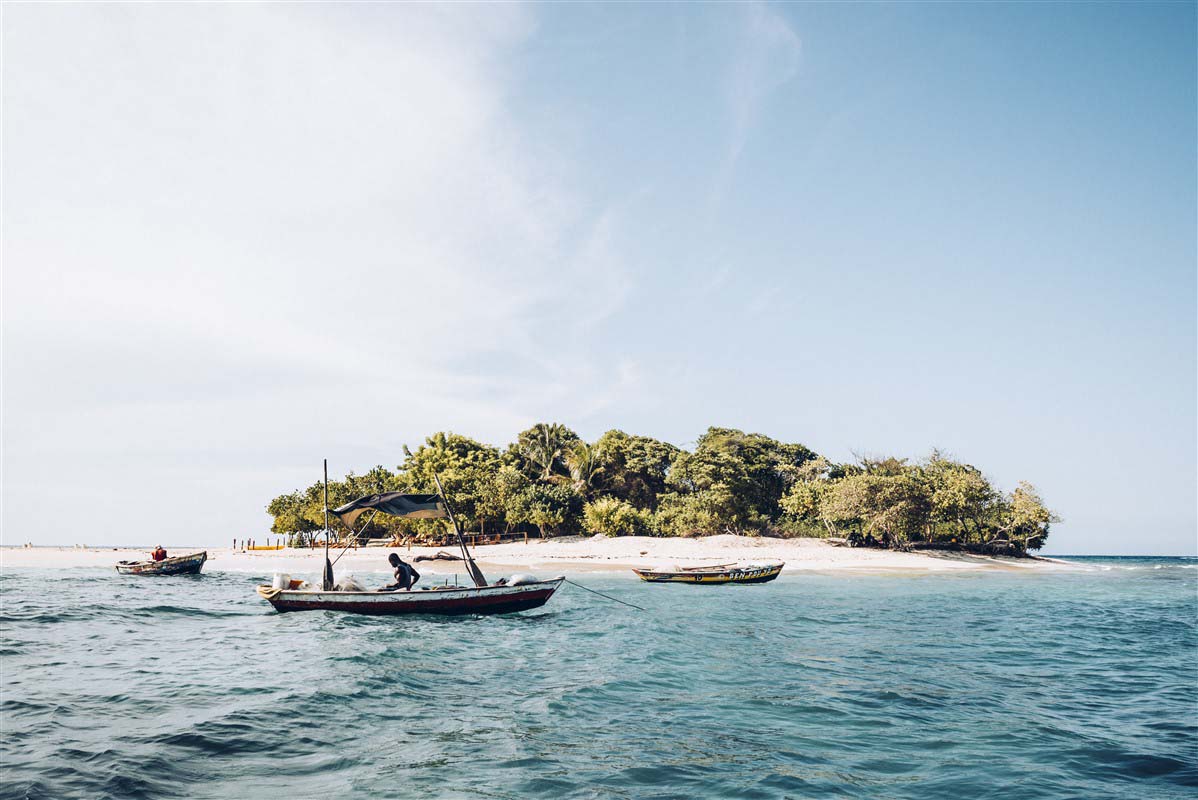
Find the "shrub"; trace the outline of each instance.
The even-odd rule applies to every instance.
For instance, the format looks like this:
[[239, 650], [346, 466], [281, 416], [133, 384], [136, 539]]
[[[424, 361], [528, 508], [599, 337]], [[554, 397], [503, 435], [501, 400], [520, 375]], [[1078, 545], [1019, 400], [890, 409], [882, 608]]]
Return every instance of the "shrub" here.
[[651, 525], [651, 513], [637, 509], [628, 503], [611, 497], [603, 497], [586, 504], [583, 512], [585, 528], [590, 532], [611, 536], [639, 535], [649, 532]]

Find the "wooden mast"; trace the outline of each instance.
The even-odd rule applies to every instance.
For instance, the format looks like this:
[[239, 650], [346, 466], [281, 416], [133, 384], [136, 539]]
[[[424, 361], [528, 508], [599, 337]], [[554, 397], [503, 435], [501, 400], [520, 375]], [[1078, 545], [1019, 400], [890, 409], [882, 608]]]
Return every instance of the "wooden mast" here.
[[329, 522], [327, 459], [324, 459], [323, 465], [324, 477], [324, 522], [325, 544], [325, 563], [322, 584], [322, 591], [332, 591], [334, 584], [332, 565], [329, 559], [329, 539], [330, 535]]
[[434, 479], [441, 499], [444, 504], [464, 557], [465, 565], [476, 587], [486, 587], [488, 583], [471, 556], [450, 505], [439, 480], [439, 476], [434, 473]]

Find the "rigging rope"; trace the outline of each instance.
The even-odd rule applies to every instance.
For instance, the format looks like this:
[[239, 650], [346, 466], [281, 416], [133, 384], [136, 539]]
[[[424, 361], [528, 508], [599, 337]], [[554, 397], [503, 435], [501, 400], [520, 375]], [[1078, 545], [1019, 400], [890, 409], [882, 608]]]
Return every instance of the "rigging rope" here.
[[568, 579], [564, 579], [565, 582], [582, 589], [618, 603], [619, 603], [629, 606], [638, 610], [645, 611], [646, 609], [631, 603], [618, 599], [576, 583]]

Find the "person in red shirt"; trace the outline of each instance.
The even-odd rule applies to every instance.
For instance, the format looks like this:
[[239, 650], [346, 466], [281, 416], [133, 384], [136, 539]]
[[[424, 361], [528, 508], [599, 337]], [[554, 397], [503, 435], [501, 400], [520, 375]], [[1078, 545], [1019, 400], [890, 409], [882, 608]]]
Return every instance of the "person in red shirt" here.
[[167, 552], [161, 545], [157, 545], [155, 549], [152, 554], [153, 561], [159, 561], [163, 560], [167, 558]]

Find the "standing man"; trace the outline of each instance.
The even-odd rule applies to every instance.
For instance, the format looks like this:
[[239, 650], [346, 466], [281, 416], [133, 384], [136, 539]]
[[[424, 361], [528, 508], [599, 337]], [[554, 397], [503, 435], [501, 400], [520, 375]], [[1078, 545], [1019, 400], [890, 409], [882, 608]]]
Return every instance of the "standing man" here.
[[387, 559], [393, 568], [396, 582], [383, 588], [383, 591], [394, 591], [401, 590], [410, 591], [419, 579], [420, 575], [413, 567], [402, 560], [398, 554], [392, 552]]

